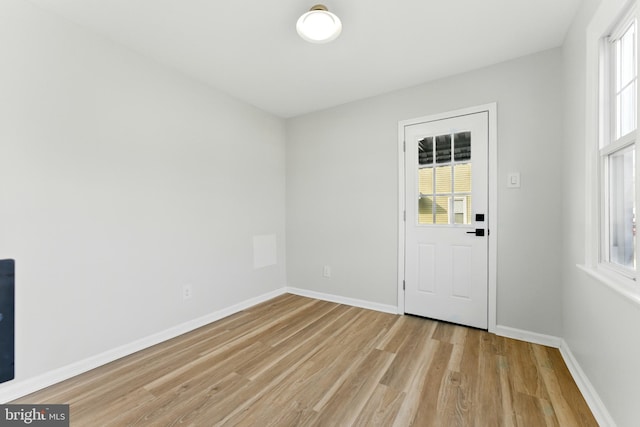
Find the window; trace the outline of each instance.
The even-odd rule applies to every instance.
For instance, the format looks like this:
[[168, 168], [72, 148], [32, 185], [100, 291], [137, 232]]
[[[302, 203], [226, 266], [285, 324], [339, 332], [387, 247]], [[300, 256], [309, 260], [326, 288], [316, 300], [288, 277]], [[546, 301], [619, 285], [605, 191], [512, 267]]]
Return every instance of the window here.
[[421, 225], [431, 224], [441, 225], [460, 224], [467, 225], [471, 224], [471, 210], [472, 206], [471, 187], [472, 182], [471, 143], [471, 131], [427, 137], [421, 140], [418, 146], [419, 168], [419, 185], [418, 220]]
[[613, 271], [635, 280], [637, 252], [636, 247], [636, 142], [637, 116], [637, 21], [634, 13], [630, 13], [614, 30], [604, 43], [601, 58], [601, 105], [602, 128], [599, 152], [601, 192], [600, 264]]

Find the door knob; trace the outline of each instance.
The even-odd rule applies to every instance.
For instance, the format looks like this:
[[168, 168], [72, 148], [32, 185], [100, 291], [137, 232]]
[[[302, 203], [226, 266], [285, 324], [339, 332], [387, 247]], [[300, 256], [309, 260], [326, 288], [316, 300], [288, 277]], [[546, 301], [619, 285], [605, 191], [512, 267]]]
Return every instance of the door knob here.
[[476, 229], [473, 231], [468, 231], [467, 234], [474, 234], [481, 237], [485, 235], [485, 230], [483, 229]]

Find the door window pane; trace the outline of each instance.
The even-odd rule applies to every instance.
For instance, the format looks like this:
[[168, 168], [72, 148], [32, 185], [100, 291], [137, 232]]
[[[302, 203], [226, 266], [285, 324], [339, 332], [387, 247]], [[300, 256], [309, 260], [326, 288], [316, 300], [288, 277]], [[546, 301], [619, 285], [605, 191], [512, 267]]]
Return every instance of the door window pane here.
[[435, 199], [436, 204], [435, 209], [435, 223], [443, 225], [450, 224], [450, 219], [449, 214], [450, 208], [449, 203], [451, 199], [449, 196], [437, 196]]
[[634, 201], [635, 187], [634, 183], [635, 151], [633, 147], [613, 154], [609, 156], [609, 213], [610, 217], [609, 232], [609, 252], [610, 262], [630, 268], [635, 268], [635, 205]]
[[454, 165], [454, 192], [457, 193], [471, 192], [471, 163], [464, 163], [466, 164]]
[[469, 161], [471, 158], [471, 132], [461, 132], [454, 135], [454, 159], [456, 162], [461, 161]]
[[465, 196], [458, 196], [454, 198], [454, 224], [471, 224], [471, 209], [470, 211], [471, 203], [471, 195]]
[[441, 166], [436, 168], [436, 193], [451, 193], [452, 189], [452, 166]]
[[433, 197], [428, 196], [426, 197], [420, 197], [418, 201], [418, 224], [434, 224], [433, 203]]
[[419, 172], [419, 190], [420, 194], [434, 194], [433, 183], [433, 172], [434, 172], [432, 167], [428, 167], [426, 168], [420, 168], [418, 172]]
[[436, 137], [436, 163], [446, 163], [451, 161], [451, 142], [452, 140], [451, 135], [442, 135]]
[[419, 153], [418, 154], [419, 164], [421, 165], [432, 164], [433, 162], [434, 147], [433, 146], [433, 137], [429, 137], [419, 141], [418, 148]]

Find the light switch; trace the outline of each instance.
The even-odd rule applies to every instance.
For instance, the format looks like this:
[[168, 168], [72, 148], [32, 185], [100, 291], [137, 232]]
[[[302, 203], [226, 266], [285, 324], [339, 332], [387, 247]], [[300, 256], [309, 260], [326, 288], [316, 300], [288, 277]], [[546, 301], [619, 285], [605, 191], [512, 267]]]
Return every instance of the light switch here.
[[521, 173], [518, 172], [514, 173], [510, 173], [508, 176], [508, 182], [507, 187], [510, 188], [520, 188], [520, 174]]

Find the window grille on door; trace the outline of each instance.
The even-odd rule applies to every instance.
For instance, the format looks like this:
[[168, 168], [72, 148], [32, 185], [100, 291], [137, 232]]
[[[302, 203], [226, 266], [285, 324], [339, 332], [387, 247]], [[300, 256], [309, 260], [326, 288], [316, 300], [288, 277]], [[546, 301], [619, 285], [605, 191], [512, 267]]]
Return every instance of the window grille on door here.
[[418, 223], [428, 225], [471, 224], [472, 213], [471, 181], [472, 174], [471, 151], [471, 132], [466, 131], [456, 133], [427, 137], [419, 141], [418, 148], [418, 200]]

